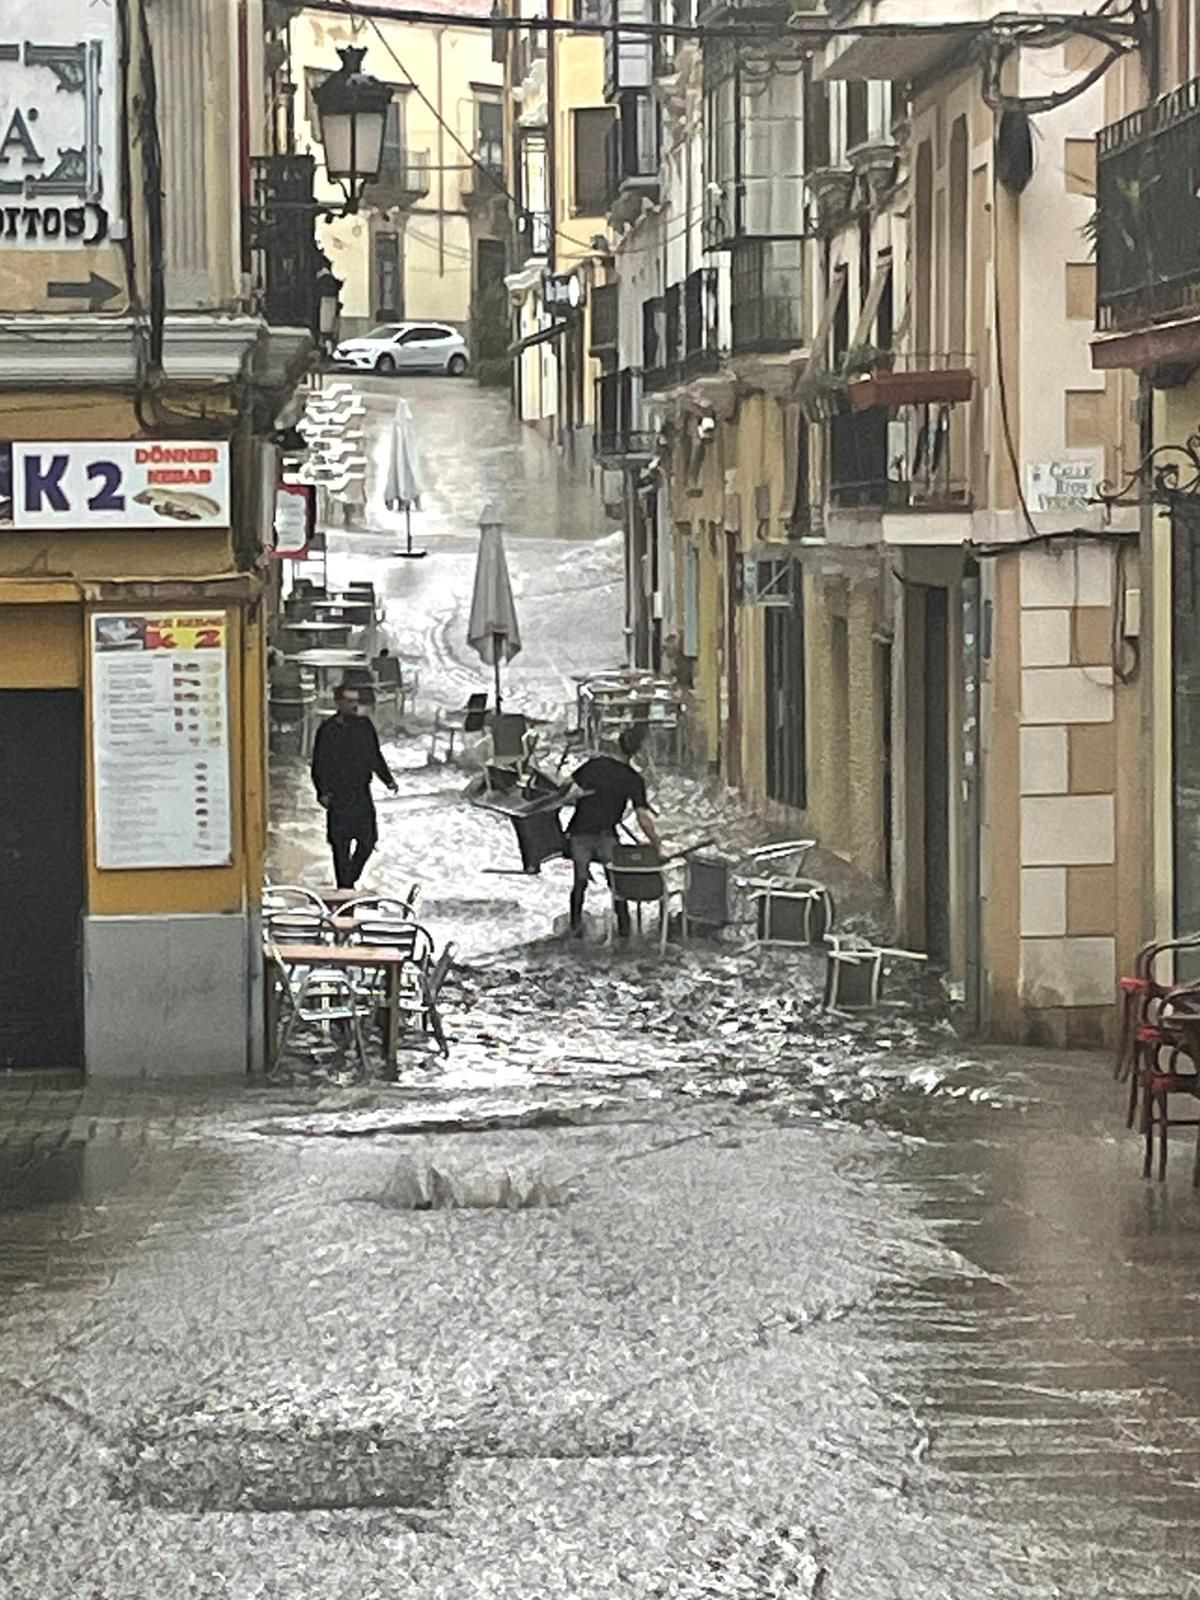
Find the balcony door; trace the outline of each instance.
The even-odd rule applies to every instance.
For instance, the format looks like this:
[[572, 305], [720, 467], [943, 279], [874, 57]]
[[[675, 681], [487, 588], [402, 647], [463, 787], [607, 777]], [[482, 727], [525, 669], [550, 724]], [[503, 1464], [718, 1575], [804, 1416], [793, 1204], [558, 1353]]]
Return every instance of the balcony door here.
[[381, 232], [376, 234], [374, 244], [374, 285], [375, 321], [382, 323], [404, 320], [404, 280], [401, 238], [397, 233]]

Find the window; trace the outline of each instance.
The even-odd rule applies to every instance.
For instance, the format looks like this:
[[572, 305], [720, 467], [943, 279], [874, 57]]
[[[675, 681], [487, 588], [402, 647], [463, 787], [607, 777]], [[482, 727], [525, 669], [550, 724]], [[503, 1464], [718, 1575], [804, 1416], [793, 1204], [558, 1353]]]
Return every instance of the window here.
[[604, 21], [605, 0], [574, 0], [573, 9], [574, 19], [578, 21], [600, 22]]
[[846, 149], [853, 150], [867, 143], [869, 138], [869, 87], [867, 81], [849, 81], [846, 87]]
[[403, 100], [394, 97], [388, 107], [382, 150], [381, 171], [397, 171], [404, 166], [404, 129]]
[[807, 172], [818, 171], [830, 166], [830, 120], [828, 84], [822, 79], [812, 79], [810, 65], [806, 70], [807, 77], [805, 99], [805, 163]]
[[398, 235], [389, 233], [378, 233], [375, 238], [375, 276], [376, 316], [381, 322], [403, 316], [403, 277], [400, 240]]
[[574, 174], [573, 209], [575, 215], [593, 216], [604, 214], [608, 205], [607, 152], [610, 129], [613, 125], [614, 111], [608, 107], [576, 110], [572, 112], [573, 130]]
[[503, 166], [503, 144], [504, 132], [502, 103], [498, 100], [482, 99], [476, 102], [476, 156], [487, 166], [499, 169]]

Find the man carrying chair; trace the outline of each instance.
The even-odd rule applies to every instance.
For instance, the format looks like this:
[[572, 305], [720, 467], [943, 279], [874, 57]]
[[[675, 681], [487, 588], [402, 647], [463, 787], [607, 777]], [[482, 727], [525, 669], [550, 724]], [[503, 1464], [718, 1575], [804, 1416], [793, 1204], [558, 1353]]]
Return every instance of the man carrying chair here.
[[[649, 807], [644, 778], [630, 763], [643, 744], [644, 730], [634, 725], [620, 732], [617, 756], [602, 755], [590, 758], [573, 774], [570, 797], [575, 800], [575, 811], [567, 830], [574, 877], [570, 898], [570, 935], [579, 940], [583, 935], [583, 907], [593, 861], [609, 868], [613, 862], [619, 824], [632, 804], [639, 826], [652, 847], [661, 853], [662, 842]], [[631, 930], [628, 902], [616, 899], [614, 906], [619, 937], [627, 938]]]

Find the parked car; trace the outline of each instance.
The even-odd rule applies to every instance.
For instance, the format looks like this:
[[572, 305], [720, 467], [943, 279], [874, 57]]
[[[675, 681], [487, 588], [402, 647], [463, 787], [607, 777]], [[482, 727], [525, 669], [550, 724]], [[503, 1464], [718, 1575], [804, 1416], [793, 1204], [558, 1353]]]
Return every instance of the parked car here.
[[449, 325], [428, 323], [400, 323], [381, 325], [365, 335], [343, 341], [335, 349], [334, 360], [339, 365], [358, 370], [389, 374], [401, 371], [426, 371], [443, 373], [456, 377], [465, 373], [469, 364], [468, 346], [462, 335]]

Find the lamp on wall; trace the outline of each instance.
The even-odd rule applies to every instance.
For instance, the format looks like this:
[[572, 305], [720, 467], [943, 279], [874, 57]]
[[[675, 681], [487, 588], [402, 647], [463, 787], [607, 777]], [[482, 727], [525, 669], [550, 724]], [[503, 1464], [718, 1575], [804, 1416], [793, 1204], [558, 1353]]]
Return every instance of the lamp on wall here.
[[365, 48], [345, 47], [338, 50], [342, 65], [313, 91], [328, 176], [341, 187], [346, 197], [346, 214], [356, 213], [366, 187], [378, 179], [382, 161], [386, 125], [393, 94], [390, 87], [362, 71]]

